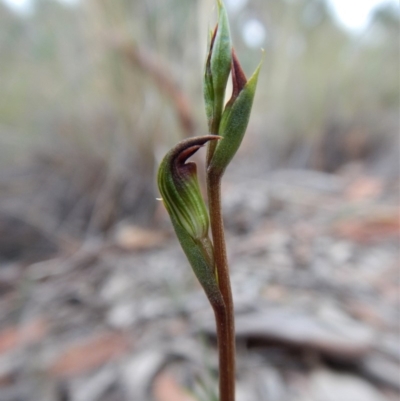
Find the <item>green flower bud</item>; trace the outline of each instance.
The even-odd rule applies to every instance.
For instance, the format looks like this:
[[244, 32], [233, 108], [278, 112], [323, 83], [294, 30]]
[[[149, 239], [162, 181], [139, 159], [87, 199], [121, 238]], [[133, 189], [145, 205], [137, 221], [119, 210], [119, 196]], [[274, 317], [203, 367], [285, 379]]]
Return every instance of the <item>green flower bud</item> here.
[[206, 61], [204, 81], [204, 94], [206, 113], [208, 121], [209, 131], [212, 134], [217, 134], [218, 128], [222, 113], [225, 95], [225, 91], [231, 67], [231, 42], [229, 24], [226, 10], [222, 1], [218, 0], [218, 7], [219, 13], [218, 22], [211, 36], [209, 50]]
[[197, 171], [196, 164], [192, 162], [186, 162], [194, 153], [208, 141], [219, 139], [219, 136], [207, 136], [190, 138], [181, 142], [167, 153], [160, 165], [158, 172], [158, 186], [165, 206], [169, 214], [179, 241], [196, 275], [212, 305], [223, 304], [223, 300], [218, 286], [212, 244], [208, 236], [209, 222], [208, 212], [201, 194], [197, 178]]
[[232, 75], [233, 89], [231, 98], [227, 103], [222, 116], [218, 134], [223, 138], [217, 145], [209, 165], [210, 171], [222, 174], [236, 153], [243, 139], [248, 123], [250, 116], [261, 64], [257, 68], [250, 79], [247, 80], [234, 51], [232, 51]]

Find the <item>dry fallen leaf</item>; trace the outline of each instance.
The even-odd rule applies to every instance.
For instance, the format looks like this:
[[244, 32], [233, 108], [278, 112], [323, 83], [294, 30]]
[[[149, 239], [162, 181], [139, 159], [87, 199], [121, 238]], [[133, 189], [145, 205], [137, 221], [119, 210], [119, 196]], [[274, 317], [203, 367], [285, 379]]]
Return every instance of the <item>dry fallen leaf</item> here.
[[345, 192], [345, 196], [348, 200], [355, 201], [361, 201], [378, 197], [382, 193], [383, 189], [383, 182], [379, 178], [364, 176], [366, 177], [361, 177], [354, 181], [350, 183]]
[[165, 233], [160, 231], [152, 230], [147, 229], [136, 226], [121, 226], [117, 231], [115, 235], [115, 244], [120, 248], [127, 251], [141, 250], [145, 250], [154, 248], [159, 246], [164, 243], [166, 237]]
[[153, 385], [155, 399], [158, 401], [196, 401], [196, 399], [185, 391], [177, 382], [171, 374], [165, 372], [161, 372], [156, 378]]
[[336, 223], [333, 229], [336, 235], [350, 240], [355, 242], [364, 243], [368, 243], [387, 240], [387, 239], [399, 237], [400, 233], [400, 222], [397, 210], [395, 213], [390, 213], [378, 214], [361, 217], [342, 220]]
[[98, 335], [89, 339], [84, 342], [80, 342], [71, 346], [58, 356], [50, 368], [50, 372], [53, 376], [62, 377], [76, 376], [100, 366], [123, 355], [128, 350], [128, 342], [125, 336], [117, 333], [105, 333], [107, 334]]
[[48, 330], [47, 322], [43, 318], [38, 318], [32, 321], [16, 326], [11, 326], [0, 331], [0, 354], [10, 351], [22, 346], [33, 343], [38, 342], [44, 338]]

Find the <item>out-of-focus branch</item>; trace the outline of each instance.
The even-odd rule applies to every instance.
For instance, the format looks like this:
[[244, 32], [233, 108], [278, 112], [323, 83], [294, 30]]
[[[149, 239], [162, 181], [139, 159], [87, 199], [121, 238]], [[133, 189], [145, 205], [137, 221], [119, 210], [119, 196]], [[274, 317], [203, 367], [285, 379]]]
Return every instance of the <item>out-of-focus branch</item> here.
[[189, 99], [180, 89], [175, 81], [171, 70], [164, 61], [160, 61], [160, 58], [151, 53], [148, 49], [143, 49], [134, 43], [123, 40], [114, 40], [111, 45], [134, 65], [138, 67], [151, 77], [161, 92], [165, 94], [171, 101], [174, 107], [185, 137], [190, 137], [194, 135], [195, 127], [195, 121]]

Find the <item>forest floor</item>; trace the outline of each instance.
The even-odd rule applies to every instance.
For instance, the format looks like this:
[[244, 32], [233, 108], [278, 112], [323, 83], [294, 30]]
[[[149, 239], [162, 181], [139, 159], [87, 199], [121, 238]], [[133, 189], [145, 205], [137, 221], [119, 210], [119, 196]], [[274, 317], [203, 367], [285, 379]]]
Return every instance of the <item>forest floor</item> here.
[[[237, 401], [394, 401], [400, 398], [399, 283], [399, 183], [366, 174], [361, 167], [350, 167], [341, 174], [330, 174], [306, 170], [279, 170], [264, 176], [239, 164], [227, 173], [223, 189], [224, 211], [236, 317], [237, 345]], [[13, 259], [5, 254], [0, 265], [0, 401], [210, 401], [215, 390], [217, 371], [214, 322], [211, 310], [179, 246], [161, 203], [152, 228], [140, 227], [127, 221], [119, 224], [106, 239], [93, 237], [68, 243], [49, 252], [43, 245], [43, 257]], [[0, 247], [9, 249], [16, 242], [27, 248], [40, 238], [37, 229], [0, 212]]]

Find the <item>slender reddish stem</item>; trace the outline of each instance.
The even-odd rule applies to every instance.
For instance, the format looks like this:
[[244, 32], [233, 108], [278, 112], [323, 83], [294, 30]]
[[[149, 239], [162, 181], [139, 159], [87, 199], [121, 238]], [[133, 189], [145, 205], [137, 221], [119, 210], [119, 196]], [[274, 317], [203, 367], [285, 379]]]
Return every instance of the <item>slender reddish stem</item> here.
[[213, 240], [215, 261], [217, 269], [218, 279], [220, 290], [222, 294], [225, 305], [225, 309], [215, 313], [216, 319], [219, 354], [219, 381], [220, 401], [235, 401], [235, 344], [234, 315], [233, 302], [227, 257], [223, 221], [221, 207], [221, 176], [213, 173], [209, 171], [207, 175], [207, 185], [210, 214], [210, 221]]

